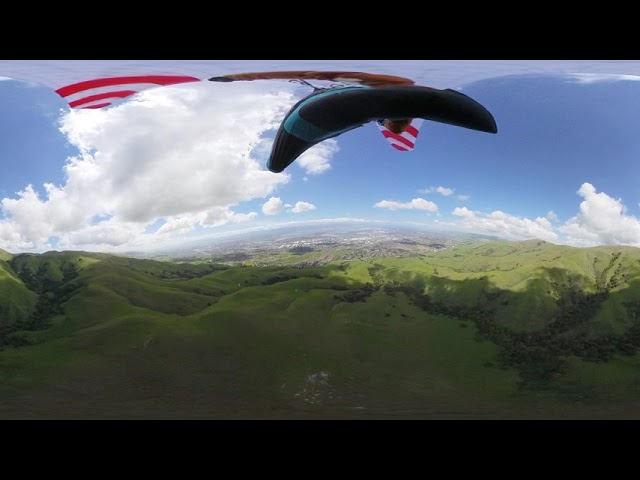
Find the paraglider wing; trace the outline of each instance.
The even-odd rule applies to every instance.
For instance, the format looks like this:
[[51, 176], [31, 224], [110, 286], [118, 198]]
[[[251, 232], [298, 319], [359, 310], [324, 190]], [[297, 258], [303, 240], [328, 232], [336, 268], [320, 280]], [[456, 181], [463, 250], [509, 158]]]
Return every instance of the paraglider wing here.
[[462, 93], [452, 90], [439, 90], [428, 87], [412, 86], [395, 86], [371, 88], [353, 86], [318, 91], [297, 103], [288, 113], [277, 132], [267, 166], [270, 171], [277, 173], [281, 172], [305, 151], [314, 145], [329, 138], [335, 137], [369, 122], [385, 119], [419, 118], [490, 133], [497, 133], [496, 123], [492, 115], [485, 107]]

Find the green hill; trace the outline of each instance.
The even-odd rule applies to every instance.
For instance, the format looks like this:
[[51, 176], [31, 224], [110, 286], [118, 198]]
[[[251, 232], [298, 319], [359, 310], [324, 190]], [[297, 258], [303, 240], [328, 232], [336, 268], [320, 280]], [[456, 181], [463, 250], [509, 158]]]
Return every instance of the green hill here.
[[[0, 286], [12, 282], [30, 294], [33, 313], [17, 327], [4, 332], [0, 361], [0, 418], [639, 418], [640, 389], [640, 249], [621, 247], [573, 248], [535, 241], [519, 242], [489, 241], [409, 258], [339, 261], [320, 267], [223, 267], [210, 264], [171, 263], [81, 252], [51, 252], [40, 255], [16, 255], [0, 264]], [[9, 293], [2, 301], [14, 304]]]
[[13, 255], [6, 251], [2, 249], [0, 249], [0, 261], [6, 261], [10, 260], [13, 256]]
[[35, 308], [37, 300], [37, 294], [29, 290], [11, 267], [9, 263], [13, 256], [7, 252], [0, 249], [0, 339], [8, 334], [13, 325], [22, 320], [27, 318]]

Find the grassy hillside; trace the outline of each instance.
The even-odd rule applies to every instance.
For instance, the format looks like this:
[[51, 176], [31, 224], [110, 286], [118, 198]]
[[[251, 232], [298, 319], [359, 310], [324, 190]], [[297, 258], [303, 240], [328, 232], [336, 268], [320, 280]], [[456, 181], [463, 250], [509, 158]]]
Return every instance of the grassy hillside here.
[[9, 260], [14, 256], [8, 252], [7, 252], [4, 250], [0, 249], [0, 261], [7, 261]]
[[179, 264], [75, 252], [14, 256], [2, 271], [18, 285], [18, 274], [36, 298], [46, 321], [10, 333], [11, 340], [0, 352], [0, 418], [575, 418], [640, 418], [640, 274], [640, 250], [629, 248], [574, 249], [541, 242], [483, 242], [418, 257], [343, 261], [315, 268], [273, 267], [220, 267], [204, 264]]
[[31, 313], [35, 308], [37, 300], [37, 294], [29, 290], [11, 267], [9, 262], [14, 256], [0, 249], [0, 338], [7, 334], [9, 328], [21, 320], [28, 318]]

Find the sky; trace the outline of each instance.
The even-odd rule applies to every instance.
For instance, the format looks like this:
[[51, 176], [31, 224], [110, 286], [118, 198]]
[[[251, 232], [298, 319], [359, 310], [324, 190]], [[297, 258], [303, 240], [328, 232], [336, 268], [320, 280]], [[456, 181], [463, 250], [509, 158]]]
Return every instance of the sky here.
[[[0, 80], [0, 248], [13, 253], [64, 250], [123, 252], [159, 249], [201, 236], [214, 237], [242, 229], [262, 228], [282, 223], [353, 219], [375, 222], [405, 222], [440, 229], [493, 235], [510, 240], [538, 239], [571, 246], [626, 245], [640, 247], [640, 134], [640, 77], [628, 75], [529, 74], [506, 75], [501, 71], [493, 77], [452, 86], [484, 105], [496, 119], [499, 131], [495, 135], [425, 120], [413, 152], [396, 152], [372, 123], [312, 147], [281, 174], [268, 172], [266, 163], [276, 129], [291, 106], [311, 91], [309, 87], [281, 80], [224, 83], [202, 82], [150, 89], [101, 110], [72, 110], [49, 86], [8, 79]], [[250, 60], [244, 71], [258, 71]]]

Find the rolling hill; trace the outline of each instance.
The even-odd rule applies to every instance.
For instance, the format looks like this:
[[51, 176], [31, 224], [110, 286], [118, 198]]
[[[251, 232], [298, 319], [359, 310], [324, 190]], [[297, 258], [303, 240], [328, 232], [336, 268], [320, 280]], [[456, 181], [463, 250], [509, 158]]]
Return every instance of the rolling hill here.
[[574, 248], [537, 241], [516, 242], [481, 241], [412, 256], [328, 260], [316, 267], [317, 252], [284, 252], [280, 266], [275, 256], [268, 266], [226, 266], [209, 262], [175, 263], [82, 252], [8, 255], [0, 263], [1, 306], [12, 313], [0, 337], [0, 418], [639, 418], [640, 406], [640, 249], [621, 247]]
[[26, 318], [34, 311], [38, 296], [25, 285], [18, 275], [14, 272], [9, 263], [14, 256], [6, 251], [0, 249], [0, 338], [7, 335], [10, 328], [20, 320]]

